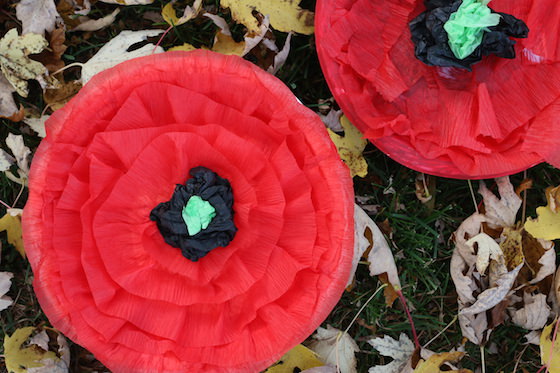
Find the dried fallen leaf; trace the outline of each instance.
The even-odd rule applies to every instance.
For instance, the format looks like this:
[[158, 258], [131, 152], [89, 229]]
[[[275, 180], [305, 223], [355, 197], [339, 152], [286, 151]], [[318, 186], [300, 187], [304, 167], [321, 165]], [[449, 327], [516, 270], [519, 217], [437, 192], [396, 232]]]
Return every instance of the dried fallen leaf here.
[[4, 310], [10, 306], [14, 301], [9, 297], [5, 295], [9, 290], [11, 286], [11, 281], [13, 277], [13, 274], [9, 272], [0, 272], [0, 311]]
[[524, 307], [512, 311], [512, 320], [516, 325], [529, 330], [539, 330], [545, 326], [552, 309], [548, 305], [546, 300], [547, 296], [543, 294], [537, 294], [533, 295], [527, 292], [523, 293], [523, 301]]
[[546, 188], [546, 194], [548, 203], [547, 206], [542, 206], [537, 208], [538, 219], [527, 219], [525, 226], [526, 231], [536, 238], [548, 240], [560, 239], [560, 186], [554, 188]]
[[54, 0], [21, 0], [16, 6], [16, 16], [22, 23], [22, 33], [23, 35], [31, 33], [35, 34], [44, 35], [45, 31], [52, 32], [55, 28], [57, 22], [62, 20], [55, 6]]
[[555, 341], [554, 346], [552, 343], [552, 337], [557, 321], [554, 322], [544, 328], [541, 335], [540, 340], [541, 364], [547, 365], [549, 373], [560, 373], [560, 344], [558, 340]]
[[60, 360], [53, 351], [46, 351], [35, 344], [26, 347], [22, 347], [35, 330], [35, 327], [24, 327], [16, 330], [11, 336], [5, 335], [4, 342], [4, 352], [6, 367], [9, 372], [20, 373], [27, 373], [29, 368], [43, 367], [45, 365], [40, 361], [45, 359]]
[[298, 6], [299, 1], [291, 0], [278, 0], [274, 1], [266, 0], [221, 0], [220, 5], [225, 8], [229, 8], [234, 19], [248, 28], [250, 32], [258, 33], [259, 29], [259, 24], [257, 20], [253, 15], [253, 11], [257, 11], [270, 18], [270, 22], [273, 28], [279, 31], [286, 32], [294, 32], [309, 35], [314, 32], [314, 13], [308, 10], [302, 9]]
[[292, 373], [296, 371], [300, 372], [311, 368], [323, 366], [324, 364], [318, 357], [316, 353], [301, 344], [294, 347], [283, 356], [281, 357], [279, 361], [265, 371], [265, 373]]
[[353, 266], [354, 272], [363, 253], [369, 251], [368, 256], [369, 268], [371, 276], [379, 276], [380, 280], [388, 285], [384, 291], [385, 299], [388, 306], [392, 305], [394, 301], [398, 296], [395, 290], [400, 290], [401, 286], [397, 270], [392, 252], [388, 244], [379, 228], [365, 212], [359, 206], [355, 204], [354, 214], [355, 230], [354, 251]]
[[27, 80], [34, 79], [38, 80], [42, 85], [46, 85], [45, 78], [48, 72], [45, 66], [38, 62], [30, 59], [27, 55], [41, 52], [48, 44], [47, 40], [41, 35], [35, 34], [27, 34], [19, 37], [15, 28], [8, 31], [0, 41], [0, 67], [3, 74], [15, 89], [17, 93], [24, 97], [28, 96], [28, 85]]
[[0, 72], [0, 117], [8, 118], [18, 113], [18, 108], [16, 104], [12, 93], [16, 91], [14, 88], [6, 78]]
[[61, 108], [81, 89], [82, 85], [79, 81], [73, 81], [65, 82], [63, 81], [58, 84], [56, 88], [50, 89], [45, 89], [43, 96], [45, 101], [53, 111], [55, 111]]
[[88, 17], [78, 17], [81, 23], [72, 29], [71, 31], [96, 31], [106, 27], [110, 25], [115, 21], [117, 16], [120, 12], [120, 9], [117, 8], [110, 14], [104, 17], [97, 19], [91, 19]]
[[29, 148], [25, 145], [23, 140], [23, 136], [10, 133], [6, 139], [6, 144], [11, 151], [16, 161], [18, 168], [16, 176], [9, 171], [5, 171], [8, 178], [13, 181], [20, 184], [25, 185], [27, 181], [29, 173], [29, 159], [31, 152]]
[[124, 30], [106, 44], [88, 61], [82, 65], [82, 73], [81, 80], [82, 84], [86, 83], [96, 74], [127, 60], [156, 53], [161, 53], [165, 51], [159, 46], [156, 47], [151, 43], [128, 53], [127, 49], [132, 45], [145, 40], [149, 37], [157, 36], [164, 32], [163, 30], [150, 30], [134, 31]]
[[332, 109], [325, 115], [319, 113], [319, 115], [327, 128], [335, 132], [343, 132], [343, 129], [340, 123], [340, 119], [342, 115], [342, 111], [340, 110], [336, 110]]
[[183, 14], [180, 18], [177, 17], [175, 9], [172, 7], [175, 1], [171, 1], [163, 7], [161, 15], [165, 21], [171, 26], [178, 26], [185, 23], [194, 18], [198, 15], [202, 8], [202, 0], [195, 0], [193, 6], [186, 6]]
[[512, 184], [510, 182], [508, 177], [495, 178], [500, 198], [499, 198], [487, 189], [485, 184], [482, 180], [480, 184], [479, 192], [483, 197], [485, 209], [485, 215], [487, 218], [487, 223], [495, 228], [497, 226], [502, 228], [514, 226], [518, 210], [522, 203], [521, 198], [516, 194]]
[[398, 341], [389, 336], [386, 335], [382, 338], [374, 338], [367, 341], [382, 355], [394, 359], [389, 364], [374, 366], [369, 368], [369, 373], [397, 373], [412, 372], [411, 358], [415, 350], [414, 343], [403, 333], [401, 333]]
[[38, 118], [34, 118], [30, 117], [25, 119], [24, 122], [25, 123], [35, 132], [42, 138], [46, 137], [45, 124], [46, 120], [51, 117], [49, 116], [51, 115], [44, 115]]
[[25, 258], [24, 243], [23, 244], [22, 234], [21, 217], [22, 209], [8, 209], [6, 213], [0, 220], [0, 232], [6, 231], [7, 235], [7, 239], [8, 243], [12, 244], [21, 255]]
[[457, 351], [458, 352], [448, 352], [437, 354], [432, 355], [426, 360], [420, 360], [414, 372], [415, 373], [428, 373], [445, 372], [468, 373], [472, 373], [472, 371], [468, 369], [451, 370], [451, 369], [447, 367], [444, 369], [442, 369], [442, 365], [449, 363], [457, 363], [464, 357], [465, 353]]
[[54, 350], [57, 357], [57, 359], [53, 359], [48, 357], [40, 360], [39, 362], [43, 366], [37, 367], [32, 367], [27, 369], [27, 373], [67, 373], [70, 365], [70, 350], [67, 342], [63, 335], [54, 329], [46, 328], [29, 340], [29, 344], [38, 346], [45, 351]]
[[198, 49], [192, 45], [188, 43], [184, 43], [184, 44], [170, 48], [168, 51], [190, 51]]
[[319, 356], [321, 360], [327, 364], [332, 365], [337, 367], [341, 373], [356, 373], [356, 367], [357, 363], [355, 353], [360, 350], [356, 343], [348, 334], [337, 329], [327, 324], [327, 329], [319, 327], [316, 333], [313, 337], [314, 341], [310, 343], [309, 347]]
[[53, 31], [49, 33], [47, 38], [49, 42], [49, 46], [38, 55], [34, 56], [34, 60], [40, 62], [52, 73], [57, 71], [65, 66], [65, 64], [62, 57], [67, 48], [65, 44], [65, 29], [63, 26], [54, 29]]
[[359, 130], [350, 123], [346, 116], [342, 115], [340, 122], [344, 130], [344, 136], [341, 136], [330, 130], [328, 132], [332, 140], [336, 146], [343, 161], [347, 164], [350, 169], [352, 176], [358, 176], [363, 177], [367, 175], [367, 171], [368, 165], [362, 154], [363, 151], [367, 144], [367, 140], [365, 140]]
[[110, 4], [127, 5], [144, 5], [151, 4], [155, 1], [153, 0], [99, 0], [102, 2]]

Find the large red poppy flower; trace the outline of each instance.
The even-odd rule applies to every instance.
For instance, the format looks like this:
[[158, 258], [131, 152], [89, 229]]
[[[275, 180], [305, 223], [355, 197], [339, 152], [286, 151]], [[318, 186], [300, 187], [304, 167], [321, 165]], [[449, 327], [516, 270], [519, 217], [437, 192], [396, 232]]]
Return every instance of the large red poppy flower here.
[[[35, 275], [34, 288], [43, 309], [54, 326], [92, 352], [114, 372], [256, 372], [268, 366], [291, 347], [305, 339], [324, 320], [338, 300], [349, 277], [353, 247], [353, 190], [348, 170], [340, 160], [320, 120], [300, 103], [280, 81], [240, 58], [200, 51], [166, 53], [126, 62], [93, 78], [70, 103], [55, 113], [47, 124], [47, 134], [34, 157], [30, 179], [30, 196], [22, 218], [26, 250]], [[176, 184], [183, 184], [189, 177], [189, 170], [202, 165], [230, 182], [233, 195], [233, 213], [237, 234], [227, 246], [216, 248], [195, 263], [182, 256], [180, 250], [167, 244], [149, 214], [159, 204], [170, 199]]]
[[427, 66], [416, 58], [409, 23], [426, 9], [422, 0], [319, 0], [317, 6], [316, 29], [318, 55], [325, 74], [334, 96], [350, 119], [373, 143], [392, 158], [413, 169], [441, 176], [459, 178], [487, 178], [515, 173], [545, 160], [560, 168], [560, 22], [560, 2], [553, 0], [493, 0], [489, 5], [496, 11], [510, 14], [524, 21], [530, 29], [528, 39], [516, 39], [516, 59], [506, 59], [490, 55], [472, 67], [472, 72], [456, 68]]

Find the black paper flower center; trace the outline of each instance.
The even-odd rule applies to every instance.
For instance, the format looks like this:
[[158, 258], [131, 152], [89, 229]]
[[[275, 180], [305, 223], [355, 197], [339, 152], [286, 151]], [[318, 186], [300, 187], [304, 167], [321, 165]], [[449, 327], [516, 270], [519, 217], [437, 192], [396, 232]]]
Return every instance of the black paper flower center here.
[[[233, 195], [229, 181], [219, 176], [214, 172], [204, 167], [195, 167], [189, 171], [191, 178], [186, 181], [185, 185], [178, 184], [170, 200], [157, 205], [150, 213], [150, 219], [155, 221], [166, 243], [181, 250], [183, 256], [192, 261], [197, 261], [215, 248], [227, 246], [234, 237], [237, 230], [233, 221]], [[201, 200], [210, 204], [213, 208], [215, 213], [208, 224], [203, 224], [204, 228], [191, 235], [183, 215], [185, 208], [193, 196], [197, 196], [196, 200]]]
[[482, 60], [483, 56], [494, 55], [504, 58], [513, 59], [516, 55], [514, 47], [515, 41], [509, 37], [524, 38], [528, 36], [529, 29], [524, 22], [511, 15], [490, 10], [492, 13], [500, 15], [500, 20], [497, 25], [489, 27], [484, 31], [480, 45], [469, 55], [462, 59], [456, 57], [449, 44], [449, 37], [444, 27], [453, 13], [456, 13], [462, 4], [462, 0], [424, 0], [427, 10], [411, 21], [409, 25], [415, 47], [415, 54], [418, 59], [428, 65], [446, 67], [455, 67], [470, 70], [472, 65]]

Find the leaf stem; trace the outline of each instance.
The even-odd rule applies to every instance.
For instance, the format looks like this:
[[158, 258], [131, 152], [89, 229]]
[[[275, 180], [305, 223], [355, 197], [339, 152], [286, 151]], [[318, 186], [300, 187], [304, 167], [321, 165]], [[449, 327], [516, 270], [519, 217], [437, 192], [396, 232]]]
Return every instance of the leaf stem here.
[[401, 302], [402, 303], [407, 316], [410, 323], [414, 341], [416, 348], [421, 349], [421, 347], [412, 317], [412, 316], [408, 308], [406, 299], [403, 294], [401, 289], [395, 291], [397, 292], [397, 293]]

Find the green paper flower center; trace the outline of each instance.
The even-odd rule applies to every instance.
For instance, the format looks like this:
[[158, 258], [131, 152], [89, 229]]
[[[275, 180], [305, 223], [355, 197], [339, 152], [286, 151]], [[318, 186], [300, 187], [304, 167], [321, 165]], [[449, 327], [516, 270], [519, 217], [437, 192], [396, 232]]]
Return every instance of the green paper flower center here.
[[448, 35], [449, 45], [455, 56], [459, 59], [464, 59], [474, 52], [477, 47], [482, 43], [483, 34], [489, 27], [498, 25], [500, 21], [500, 15], [492, 12], [488, 6], [489, 0], [464, 0], [456, 12], [451, 14], [449, 20], [445, 23], [444, 28]]
[[200, 197], [195, 195], [190, 198], [182, 210], [182, 217], [187, 227], [189, 235], [193, 236], [200, 232], [201, 230], [206, 229], [212, 220], [216, 215], [216, 210], [208, 201], [204, 200]]

